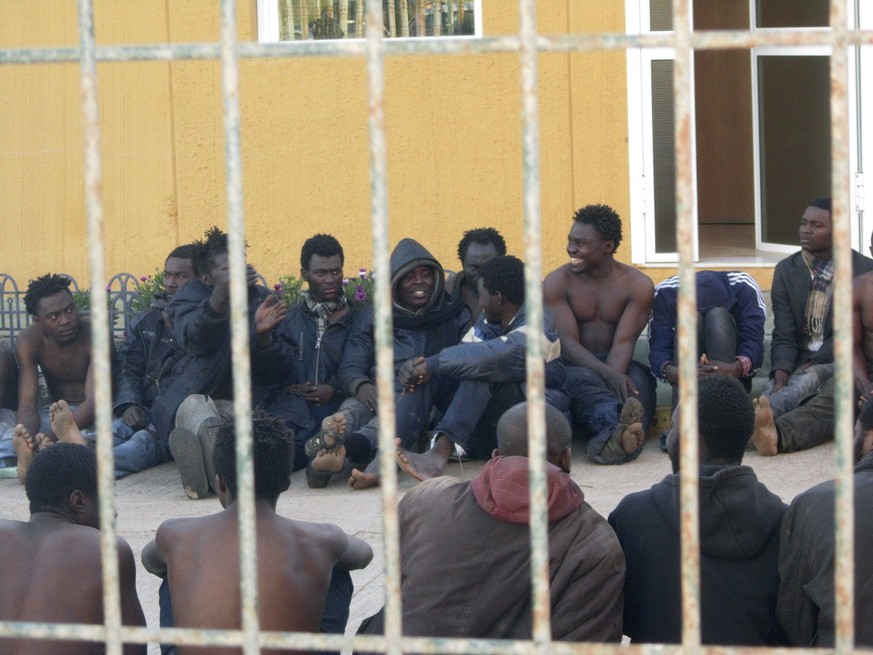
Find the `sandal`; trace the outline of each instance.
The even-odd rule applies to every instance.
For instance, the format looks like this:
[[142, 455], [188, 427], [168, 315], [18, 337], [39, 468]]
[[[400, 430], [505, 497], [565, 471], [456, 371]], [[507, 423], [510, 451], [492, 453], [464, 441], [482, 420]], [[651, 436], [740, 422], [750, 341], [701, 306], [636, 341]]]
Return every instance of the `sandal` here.
[[322, 450], [331, 450], [339, 446], [344, 444], [345, 435], [333, 434], [332, 437], [334, 441], [333, 445], [328, 445], [325, 441], [324, 432], [319, 432], [310, 438], [305, 442], [304, 449], [306, 455], [310, 461]]

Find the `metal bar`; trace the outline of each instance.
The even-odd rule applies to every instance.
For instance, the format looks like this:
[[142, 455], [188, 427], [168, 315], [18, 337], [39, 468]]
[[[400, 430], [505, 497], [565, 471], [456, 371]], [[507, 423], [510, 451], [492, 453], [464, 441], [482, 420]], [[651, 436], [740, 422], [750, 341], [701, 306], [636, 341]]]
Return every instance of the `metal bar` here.
[[854, 570], [853, 547], [854, 524], [853, 507], [853, 406], [854, 390], [852, 370], [853, 335], [851, 238], [849, 229], [850, 211], [848, 100], [848, 77], [847, 0], [830, 0], [830, 21], [833, 39], [833, 46], [830, 59], [830, 82], [832, 193], [832, 218], [833, 252], [835, 263], [833, 311], [835, 378], [835, 418], [836, 494], [835, 523], [837, 527], [835, 547], [835, 652], [843, 655], [852, 651], [854, 640]]
[[238, 509], [239, 527], [241, 593], [241, 621], [244, 637], [243, 652], [247, 655], [258, 655], [260, 651], [258, 640], [259, 625], [254, 490], [254, 472], [252, 451], [251, 372], [250, 368], [248, 296], [245, 253], [239, 97], [239, 62], [236, 32], [236, 0], [221, 0], [221, 56], [226, 172], [226, 186], [230, 280], [231, 351], [233, 371], [234, 419], [238, 497], [236, 503]]
[[402, 633], [402, 605], [400, 590], [399, 546], [395, 433], [393, 324], [388, 234], [387, 151], [385, 135], [384, 106], [385, 89], [383, 17], [381, 0], [367, 0], [366, 39], [366, 59], [369, 118], [372, 232], [374, 269], [377, 273], [374, 306], [378, 401], [379, 460], [383, 517], [383, 540], [385, 556], [385, 634], [387, 638], [387, 654], [401, 655], [400, 641]]
[[98, 484], [101, 535], [100, 540], [102, 570], [104, 623], [106, 630], [106, 655], [122, 655], [121, 612], [117, 542], [115, 517], [113, 440], [111, 430], [112, 414], [110, 344], [107, 299], [104, 289], [106, 280], [104, 254], [104, 221], [102, 197], [102, 170], [100, 154], [100, 134], [93, 5], [91, 0], [78, 0], [78, 13], [81, 56], [80, 64], [85, 162], [85, 189], [88, 232], [88, 257], [91, 282], [91, 309], [92, 363], [94, 371], [95, 417], [97, 434]]
[[693, 145], [691, 130], [693, 110], [691, 104], [693, 78], [690, 30], [689, 0], [673, 0], [673, 18], [677, 41], [674, 65], [677, 229], [680, 280], [678, 310], [678, 326], [680, 383], [680, 434], [681, 564], [681, 583], [683, 618], [682, 643], [688, 652], [696, 653], [700, 645], [700, 600], [698, 474], [697, 367], [697, 319], [693, 240], [695, 193], [693, 186]]
[[[787, 46], [832, 45], [830, 34], [827, 30], [786, 28], [777, 30], [693, 32], [690, 36], [691, 46], [697, 50], [728, 49], [744, 49], [766, 46]], [[677, 36], [672, 31], [633, 35], [618, 33], [536, 36], [536, 49], [541, 52], [572, 52], [619, 51], [634, 48], [677, 48]], [[387, 40], [383, 47], [386, 56], [404, 55], [499, 53], [519, 53], [521, 45], [517, 36], [474, 37], [459, 35], [452, 38], [438, 37]], [[364, 38], [332, 41], [303, 41], [274, 43], [239, 42], [238, 53], [240, 58], [296, 58], [334, 56], [363, 56], [367, 50]], [[206, 60], [220, 58], [219, 44], [188, 44], [117, 45], [96, 47], [96, 59], [100, 62]], [[0, 64], [32, 64], [79, 61], [79, 48], [25, 48], [0, 50]], [[848, 45], [873, 45], [873, 30], [855, 30], [847, 34]]]
[[[548, 522], [546, 474], [545, 404], [544, 383], [545, 370], [542, 339], [538, 336], [543, 326], [541, 223], [540, 193], [541, 189], [538, 98], [538, 54], [536, 50], [536, 0], [520, 0], [520, 75], [522, 103], [522, 129], [524, 200], [525, 296], [528, 323], [532, 328], [527, 340], [526, 365], [528, 412], [530, 499], [531, 576], [532, 580], [533, 641], [541, 647], [540, 653], [546, 654], [551, 638], [551, 601], [549, 585]], [[435, 10], [435, 20], [439, 17]]]

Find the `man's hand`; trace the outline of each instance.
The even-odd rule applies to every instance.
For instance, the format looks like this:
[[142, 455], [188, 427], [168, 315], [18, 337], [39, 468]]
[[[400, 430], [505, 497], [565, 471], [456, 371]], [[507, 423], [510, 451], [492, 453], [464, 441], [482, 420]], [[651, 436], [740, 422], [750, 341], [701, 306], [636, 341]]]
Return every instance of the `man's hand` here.
[[398, 373], [400, 383], [406, 390], [413, 391], [415, 386], [427, 382], [431, 377], [427, 369], [425, 357], [420, 356], [408, 360], [403, 364]]
[[371, 412], [376, 413], [377, 411], [377, 400], [378, 396], [376, 386], [370, 383], [361, 383], [358, 387], [355, 393], [356, 399], [367, 407]]
[[145, 409], [138, 405], [130, 405], [124, 412], [121, 417], [121, 421], [126, 425], [134, 429], [143, 429], [147, 427]]
[[612, 369], [608, 369], [604, 377], [605, 382], [612, 393], [623, 402], [631, 395], [638, 396], [639, 392], [632, 379], [626, 375], [617, 372]]
[[787, 384], [789, 378], [789, 374], [787, 371], [780, 369], [776, 369], [773, 373], [773, 379], [774, 385], [771, 393], [777, 392]]
[[739, 379], [742, 375], [743, 369], [742, 365], [739, 361], [729, 362], [724, 362], [716, 360], [711, 360], [707, 358], [706, 354], [703, 354], [698, 364], [698, 376], [703, 377], [717, 373], [730, 375]]
[[[210, 274], [213, 286], [213, 288], [209, 303], [213, 310], [217, 312], [227, 312], [229, 308], [230, 282], [229, 259], [226, 259], [222, 265], [211, 269]], [[251, 287], [256, 285], [258, 281], [257, 272], [251, 264], [246, 264], [246, 276], [247, 286]]]
[[279, 326], [285, 318], [288, 309], [287, 305], [284, 301], [280, 301], [276, 296], [271, 294], [259, 305], [255, 312], [254, 318], [256, 335], [261, 336], [269, 334]]
[[326, 384], [313, 385], [308, 382], [301, 385], [290, 385], [289, 390], [302, 396], [310, 406], [323, 406], [329, 403], [335, 392], [334, 387]]

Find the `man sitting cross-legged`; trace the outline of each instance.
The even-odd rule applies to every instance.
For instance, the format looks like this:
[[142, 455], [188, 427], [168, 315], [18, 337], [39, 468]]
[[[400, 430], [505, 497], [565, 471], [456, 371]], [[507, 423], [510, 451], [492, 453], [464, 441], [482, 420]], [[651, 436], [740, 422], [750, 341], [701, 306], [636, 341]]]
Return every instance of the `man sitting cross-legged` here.
[[[35, 455], [56, 442], [45, 433], [41, 432], [34, 434], [30, 433], [22, 424], [17, 424], [13, 432], [13, 442], [18, 458], [17, 471], [20, 483], [25, 484], [27, 472]], [[94, 440], [86, 441], [83, 434], [77, 426], [74, 415], [68, 403], [64, 399], [52, 404], [48, 410], [51, 433], [58, 441], [79, 445], [94, 447]]]
[[[104, 622], [103, 593], [96, 458], [93, 449], [80, 445], [58, 442], [34, 457], [27, 474], [25, 488], [30, 505], [30, 518], [28, 522], [0, 520], [0, 559], [5, 563], [0, 578], [0, 620], [100, 625]], [[134, 557], [129, 545], [119, 537], [117, 543], [121, 617], [124, 625], [145, 627], [146, 623], [136, 591], [136, 571]], [[16, 639], [0, 638], [0, 652], [11, 655], [30, 653], [44, 655], [97, 655], [105, 651], [105, 643], [90, 641]], [[124, 655], [146, 654], [146, 644], [126, 644]]]
[[[504, 639], [531, 639], [532, 620], [529, 519], [528, 407], [524, 402], [507, 411], [497, 425], [498, 448], [475, 479], [467, 482], [446, 476], [424, 481], [405, 495], [398, 506], [404, 635]], [[571, 431], [568, 421], [559, 410], [546, 405], [548, 537], [552, 639], [572, 641], [620, 641], [622, 632], [622, 587], [624, 579], [624, 557], [614, 534], [602, 517], [585, 502], [583, 492], [569, 476], [571, 461]], [[381, 612], [362, 623], [360, 632], [379, 634], [384, 630]]]
[[[336, 525], [310, 523], [283, 518], [275, 512], [279, 495], [289, 487], [293, 452], [293, 435], [280, 420], [256, 411], [252, 425], [260, 628], [265, 631], [344, 632], [352, 590], [349, 570], [364, 568], [372, 560], [372, 549], [366, 542], [346, 534]], [[155, 539], [144, 547], [142, 558], [146, 570], [166, 579], [162, 600], [162, 625], [206, 629], [240, 629], [241, 619], [236, 454], [233, 423], [224, 421], [219, 429], [214, 451], [215, 486], [224, 511], [207, 516], [166, 521], [158, 528]], [[172, 606], [172, 621], [167, 612], [166, 589]], [[329, 614], [334, 621], [329, 625], [324, 625]], [[189, 652], [188, 647], [179, 647], [179, 653]], [[297, 652], [290, 650], [270, 651], [281, 653]], [[340, 586], [345, 593], [333, 593]]]
[[[758, 481], [752, 469], [741, 463], [754, 426], [754, 410], [747, 392], [736, 378], [722, 374], [698, 379], [700, 534], [700, 571], [701, 637], [704, 644], [755, 646], [784, 644], [784, 636], [775, 621], [778, 576], [779, 528], [786, 507], [783, 502]], [[680, 497], [678, 407], [673, 413], [673, 429], [668, 436], [667, 445], [674, 472], [648, 490], [627, 495], [608, 517], [625, 553], [627, 569], [624, 591], [624, 632], [634, 642], [657, 643], [680, 643], [682, 631]]]
[[[535, 329], [526, 323], [524, 275], [524, 264], [512, 255], [492, 258], [481, 267], [478, 278], [479, 302], [483, 311], [475, 327], [469, 331], [460, 344], [446, 348], [433, 356], [410, 359], [400, 370], [400, 381], [410, 392], [419, 393], [431, 375], [442, 375], [460, 380], [460, 384], [446, 412], [434, 430], [430, 450], [421, 455], [399, 447], [397, 454], [398, 463], [405, 472], [420, 480], [441, 476], [451, 456], [488, 459], [496, 446], [495, 428], [504, 411], [525, 399], [527, 334]], [[544, 332], [535, 331], [543, 341], [546, 366], [547, 399], [564, 408], [568, 404], [562, 392], [564, 367], [560, 357], [560, 343], [550, 315], [546, 315]]]

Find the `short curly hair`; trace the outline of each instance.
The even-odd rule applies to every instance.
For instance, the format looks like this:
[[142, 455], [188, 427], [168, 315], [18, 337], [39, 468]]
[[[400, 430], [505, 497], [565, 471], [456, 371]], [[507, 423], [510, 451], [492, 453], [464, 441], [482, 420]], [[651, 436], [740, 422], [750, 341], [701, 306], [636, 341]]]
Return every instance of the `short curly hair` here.
[[576, 211], [574, 215], [575, 222], [592, 225], [602, 237], [605, 241], [612, 241], [614, 245], [614, 251], [617, 251], [619, 245], [622, 239], [622, 224], [619, 216], [610, 206], [603, 204], [591, 204], [583, 207]]
[[55, 294], [61, 291], [67, 291], [72, 296], [70, 289], [71, 280], [67, 277], [57, 274], [47, 274], [29, 281], [27, 291], [24, 296], [25, 308], [28, 314], [35, 316], [37, 315], [38, 306], [41, 299]]
[[301, 268], [308, 269], [313, 255], [318, 255], [324, 257], [340, 256], [341, 264], [344, 264], [344, 254], [342, 246], [336, 238], [332, 235], [319, 233], [311, 237], [304, 242], [301, 251]]
[[492, 294], [499, 292], [513, 304], [520, 305], [524, 303], [525, 297], [524, 265], [521, 260], [513, 256], [498, 256], [484, 263], [479, 271], [479, 279], [487, 291]]
[[733, 376], [717, 374], [700, 378], [698, 382], [698, 411], [699, 433], [711, 459], [722, 458], [730, 461], [741, 462], [748, 442], [754, 430], [755, 418], [754, 406], [748, 393], [740, 382]]
[[93, 498], [97, 498], [97, 460], [94, 450], [87, 446], [63, 442], [59, 442], [39, 452], [33, 459], [25, 477], [25, 489], [30, 507], [30, 513], [55, 510], [64, 507], [73, 492], [78, 490]]
[[507, 250], [506, 244], [504, 238], [496, 229], [488, 227], [472, 229], [464, 232], [458, 246], [458, 257], [463, 265], [469, 246], [473, 243], [477, 243], [481, 245], [493, 244], [499, 256], [505, 255]]
[[[194, 247], [192, 261], [196, 275], [208, 275], [215, 257], [228, 252], [228, 235], [216, 226], [213, 226], [206, 230], [203, 240], [196, 241], [192, 244]], [[248, 247], [247, 243], [243, 246]]]
[[[254, 410], [252, 424], [253, 455], [256, 498], [276, 499], [285, 488], [292, 471], [294, 452], [294, 432], [286, 426], [283, 419], [274, 417], [261, 410]], [[219, 428], [214, 453], [215, 472], [221, 475], [231, 494], [236, 498], [238, 493], [235, 444], [236, 440], [233, 420], [225, 420]]]

